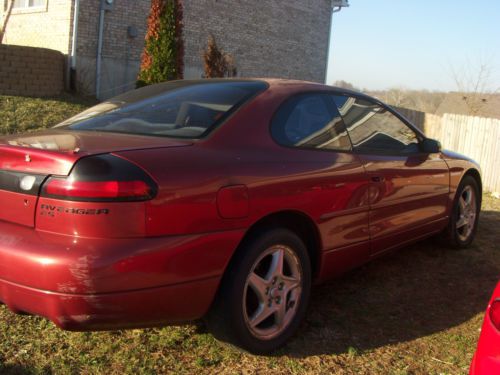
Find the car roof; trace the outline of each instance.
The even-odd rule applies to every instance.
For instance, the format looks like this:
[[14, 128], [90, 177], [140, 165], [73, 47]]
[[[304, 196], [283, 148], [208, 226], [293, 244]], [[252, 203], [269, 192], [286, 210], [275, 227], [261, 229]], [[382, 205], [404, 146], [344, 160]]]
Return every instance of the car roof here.
[[380, 102], [378, 99], [358, 91], [320, 83], [316, 82], [299, 80], [290, 79], [270, 78], [257, 78], [253, 79], [249, 79], [247, 80], [259, 81], [267, 83], [270, 87], [274, 87], [279, 86], [284, 87], [288, 86], [296, 88], [302, 88], [307, 91], [313, 91], [317, 90], [324, 91], [329, 91], [335, 93], [355, 96], [361, 98], [365, 98], [373, 101]]
[[301, 86], [305, 88], [311, 89], [318, 88], [326, 88], [330, 89], [334, 91], [365, 95], [359, 92], [351, 90], [328, 85], [316, 82], [301, 80], [277, 78], [265, 78], [261, 77], [255, 78], [247, 78], [244, 77], [240, 78], [223, 78], [187, 79], [176, 81], [183, 85], [198, 84], [209, 83], [226, 82], [230, 81], [235, 82], [263, 82], [267, 83], [270, 87], [279, 86], [295, 86], [293, 87]]
[[327, 91], [340, 94], [351, 95], [361, 98], [365, 98], [383, 104], [377, 99], [357, 91], [337, 87], [310, 81], [276, 78], [246, 78], [227, 78], [193, 79], [187, 79], [168, 81], [144, 87], [148, 91], [142, 90], [136, 90], [128, 92], [111, 99], [111, 101], [119, 101], [123, 100], [127, 102], [131, 100], [134, 101], [142, 97], [141, 93], [145, 96], [160, 94], [167, 86], [170, 88], [179, 88], [193, 85], [228, 82], [254, 82], [265, 83], [269, 89], [280, 89], [285, 90], [288, 88], [296, 92], [305, 91]]
[[175, 81], [168, 81], [171, 83], [175, 83], [181, 86], [185, 86], [197, 84], [201, 84], [222, 82], [226, 82], [230, 81], [235, 82], [257, 82], [266, 83], [271, 88], [286, 88], [287, 86], [296, 90], [301, 88], [305, 91], [328, 91], [340, 94], [356, 96], [360, 98], [364, 98], [381, 103], [378, 99], [370, 96], [358, 91], [338, 87], [310, 81], [279, 78], [266, 78], [262, 77], [254, 78], [247, 78], [243, 77], [241, 78], [221, 78], [187, 79]]

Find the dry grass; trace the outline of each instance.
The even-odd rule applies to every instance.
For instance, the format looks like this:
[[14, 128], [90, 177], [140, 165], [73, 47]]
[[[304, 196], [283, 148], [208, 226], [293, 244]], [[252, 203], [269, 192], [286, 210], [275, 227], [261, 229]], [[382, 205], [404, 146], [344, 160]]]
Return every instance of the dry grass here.
[[60, 97], [50, 99], [13, 96], [4, 96], [0, 95], [0, 133], [11, 133], [36, 130], [54, 125], [61, 121], [82, 111], [89, 106], [95, 103], [95, 100], [89, 99], [85, 99], [66, 94]]
[[474, 244], [470, 249], [459, 251], [446, 250], [429, 240], [380, 259], [314, 290], [311, 306], [307, 318], [298, 335], [289, 345], [274, 355], [259, 357], [242, 353], [219, 343], [201, 327], [193, 325], [155, 329], [91, 333], [70, 333], [58, 329], [51, 323], [39, 317], [14, 315], [5, 306], [0, 307], [0, 372], [4, 374], [47, 373], [119, 374], [128, 373], [154, 374], [159, 373], [279, 373], [396, 374], [466, 374], [474, 351], [486, 304], [500, 274], [500, 200], [485, 196], [478, 235]]

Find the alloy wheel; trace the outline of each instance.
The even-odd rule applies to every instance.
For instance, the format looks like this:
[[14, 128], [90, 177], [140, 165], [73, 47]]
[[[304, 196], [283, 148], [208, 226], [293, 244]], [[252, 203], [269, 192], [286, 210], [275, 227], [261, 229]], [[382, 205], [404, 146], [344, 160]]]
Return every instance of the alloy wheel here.
[[477, 211], [477, 203], [476, 199], [475, 192], [472, 186], [467, 185], [463, 190], [458, 200], [458, 208], [456, 221], [456, 225], [455, 225], [458, 237], [462, 241], [466, 242], [473, 232], [476, 221]]
[[297, 312], [303, 284], [302, 268], [299, 260], [291, 248], [283, 245], [275, 245], [263, 252], [253, 265], [246, 281], [243, 298], [243, 311], [246, 325], [252, 335], [261, 340], [269, 340], [281, 334], [290, 324]]

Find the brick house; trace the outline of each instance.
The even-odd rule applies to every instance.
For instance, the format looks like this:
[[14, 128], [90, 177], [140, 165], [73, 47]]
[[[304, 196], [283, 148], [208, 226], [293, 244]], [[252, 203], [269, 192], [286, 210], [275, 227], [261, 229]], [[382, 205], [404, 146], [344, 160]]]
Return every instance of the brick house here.
[[[258, 0], [184, 0], [183, 29], [185, 51], [185, 78], [200, 78], [202, 74], [202, 52], [206, 46], [208, 35], [212, 34], [221, 48], [234, 56], [239, 75], [250, 77], [262, 76], [300, 79], [323, 82], [325, 77], [332, 6], [331, 0]], [[62, 52], [67, 58], [67, 82], [73, 81], [80, 92], [96, 94], [96, 67], [99, 31], [100, 2], [113, 4], [104, 13], [99, 97], [103, 99], [133, 88], [138, 73], [151, 0], [15, 0], [14, 6], [4, 38], [4, 44], [24, 45], [49, 48]], [[0, 12], [5, 11], [7, 0], [0, 0]]]

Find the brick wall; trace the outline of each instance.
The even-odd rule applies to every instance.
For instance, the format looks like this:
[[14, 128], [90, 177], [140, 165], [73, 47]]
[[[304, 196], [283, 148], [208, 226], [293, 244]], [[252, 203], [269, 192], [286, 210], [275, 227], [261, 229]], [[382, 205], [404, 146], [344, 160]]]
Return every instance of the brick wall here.
[[[151, 2], [150, 0], [127, 1], [123, 0], [115, 0], [112, 10], [105, 13], [104, 29], [103, 36], [101, 90], [102, 98], [109, 97], [134, 88], [138, 72], [140, 59], [144, 46], [144, 39]], [[96, 55], [98, 38], [99, 0], [80, 0], [79, 27], [77, 45], [77, 78], [79, 91], [87, 93], [95, 93], [95, 86]], [[128, 27], [135, 27], [138, 32], [138, 36], [134, 38], [128, 37]]]
[[[184, 0], [185, 78], [200, 78], [203, 74], [202, 53], [206, 46], [208, 35], [213, 34], [220, 47], [234, 56], [240, 76], [290, 78], [323, 82], [325, 77], [327, 47], [331, 16], [330, 0]], [[115, 0], [113, 10], [105, 14], [102, 60], [101, 87], [102, 100], [134, 88], [140, 63], [151, 0]], [[47, 0], [45, 9], [34, 11], [15, 11], [8, 25], [5, 43], [53, 48], [67, 55], [70, 50], [72, 34], [72, 13], [74, 0]], [[85, 94], [95, 94], [96, 57], [100, 0], [80, 0], [79, 27], [77, 45], [76, 73], [77, 89]], [[128, 26], [136, 28], [139, 35], [135, 38], [129, 38], [127, 31]], [[3, 9], [4, 0], [0, 0], [0, 13]]]
[[328, 37], [330, 31], [331, 7], [329, 0], [289, 0], [285, 1], [269, 0], [250, 1], [238, 0], [184, 0], [184, 29], [186, 78], [202, 75], [202, 53], [207, 43], [208, 34], [213, 34], [219, 46], [235, 57], [239, 75], [249, 77], [263, 77], [288, 78], [323, 82], [325, 77]]
[[[47, 48], [59, 51], [66, 55], [69, 53], [71, 44], [71, 33], [72, 7], [73, 1], [69, 0], [46, 0], [44, 7], [39, 8], [13, 9], [11, 16], [9, 20], [3, 42], [12, 45], [20, 45]], [[3, 12], [6, 0], [0, 0], [0, 12]]]
[[[185, 0], [184, 7], [185, 78], [200, 78], [203, 74], [202, 53], [205, 47], [209, 33], [214, 35], [219, 46], [235, 57], [239, 75], [249, 77], [270, 77], [299, 79], [323, 82], [325, 78], [328, 37], [330, 31], [331, 9], [329, 0], [291, 0], [287, 1], [267, 0], [252, 1], [240, 0]], [[151, 0], [126, 1], [116, 0], [112, 11], [106, 13], [103, 46], [102, 98], [113, 96], [134, 87], [143, 46]], [[77, 72], [80, 90], [90, 93], [95, 91], [95, 57], [97, 45], [99, 10], [99, 2], [95, 0], [81, 0], [77, 49], [78, 60]], [[139, 37], [132, 39], [127, 36], [127, 26], [137, 27]]]
[[[140, 59], [144, 45], [144, 38], [146, 30], [146, 25], [151, 3], [151, 0], [140, 0], [136, 1], [116, 0], [112, 10], [105, 13], [105, 18], [103, 38], [103, 56], [122, 59], [130, 59], [135, 60]], [[77, 53], [78, 56], [84, 56], [95, 57], [97, 48], [99, 12], [99, 0], [80, 0], [79, 28], [78, 32]], [[129, 26], [137, 27], [138, 33], [138, 38], [129, 38], [127, 32]]]
[[0, 95], [46, 96], [54, 96], [60, 94], [64, 87], [64, 56], [61, 52], [48, 49], [1, 44], [0, 49]]

